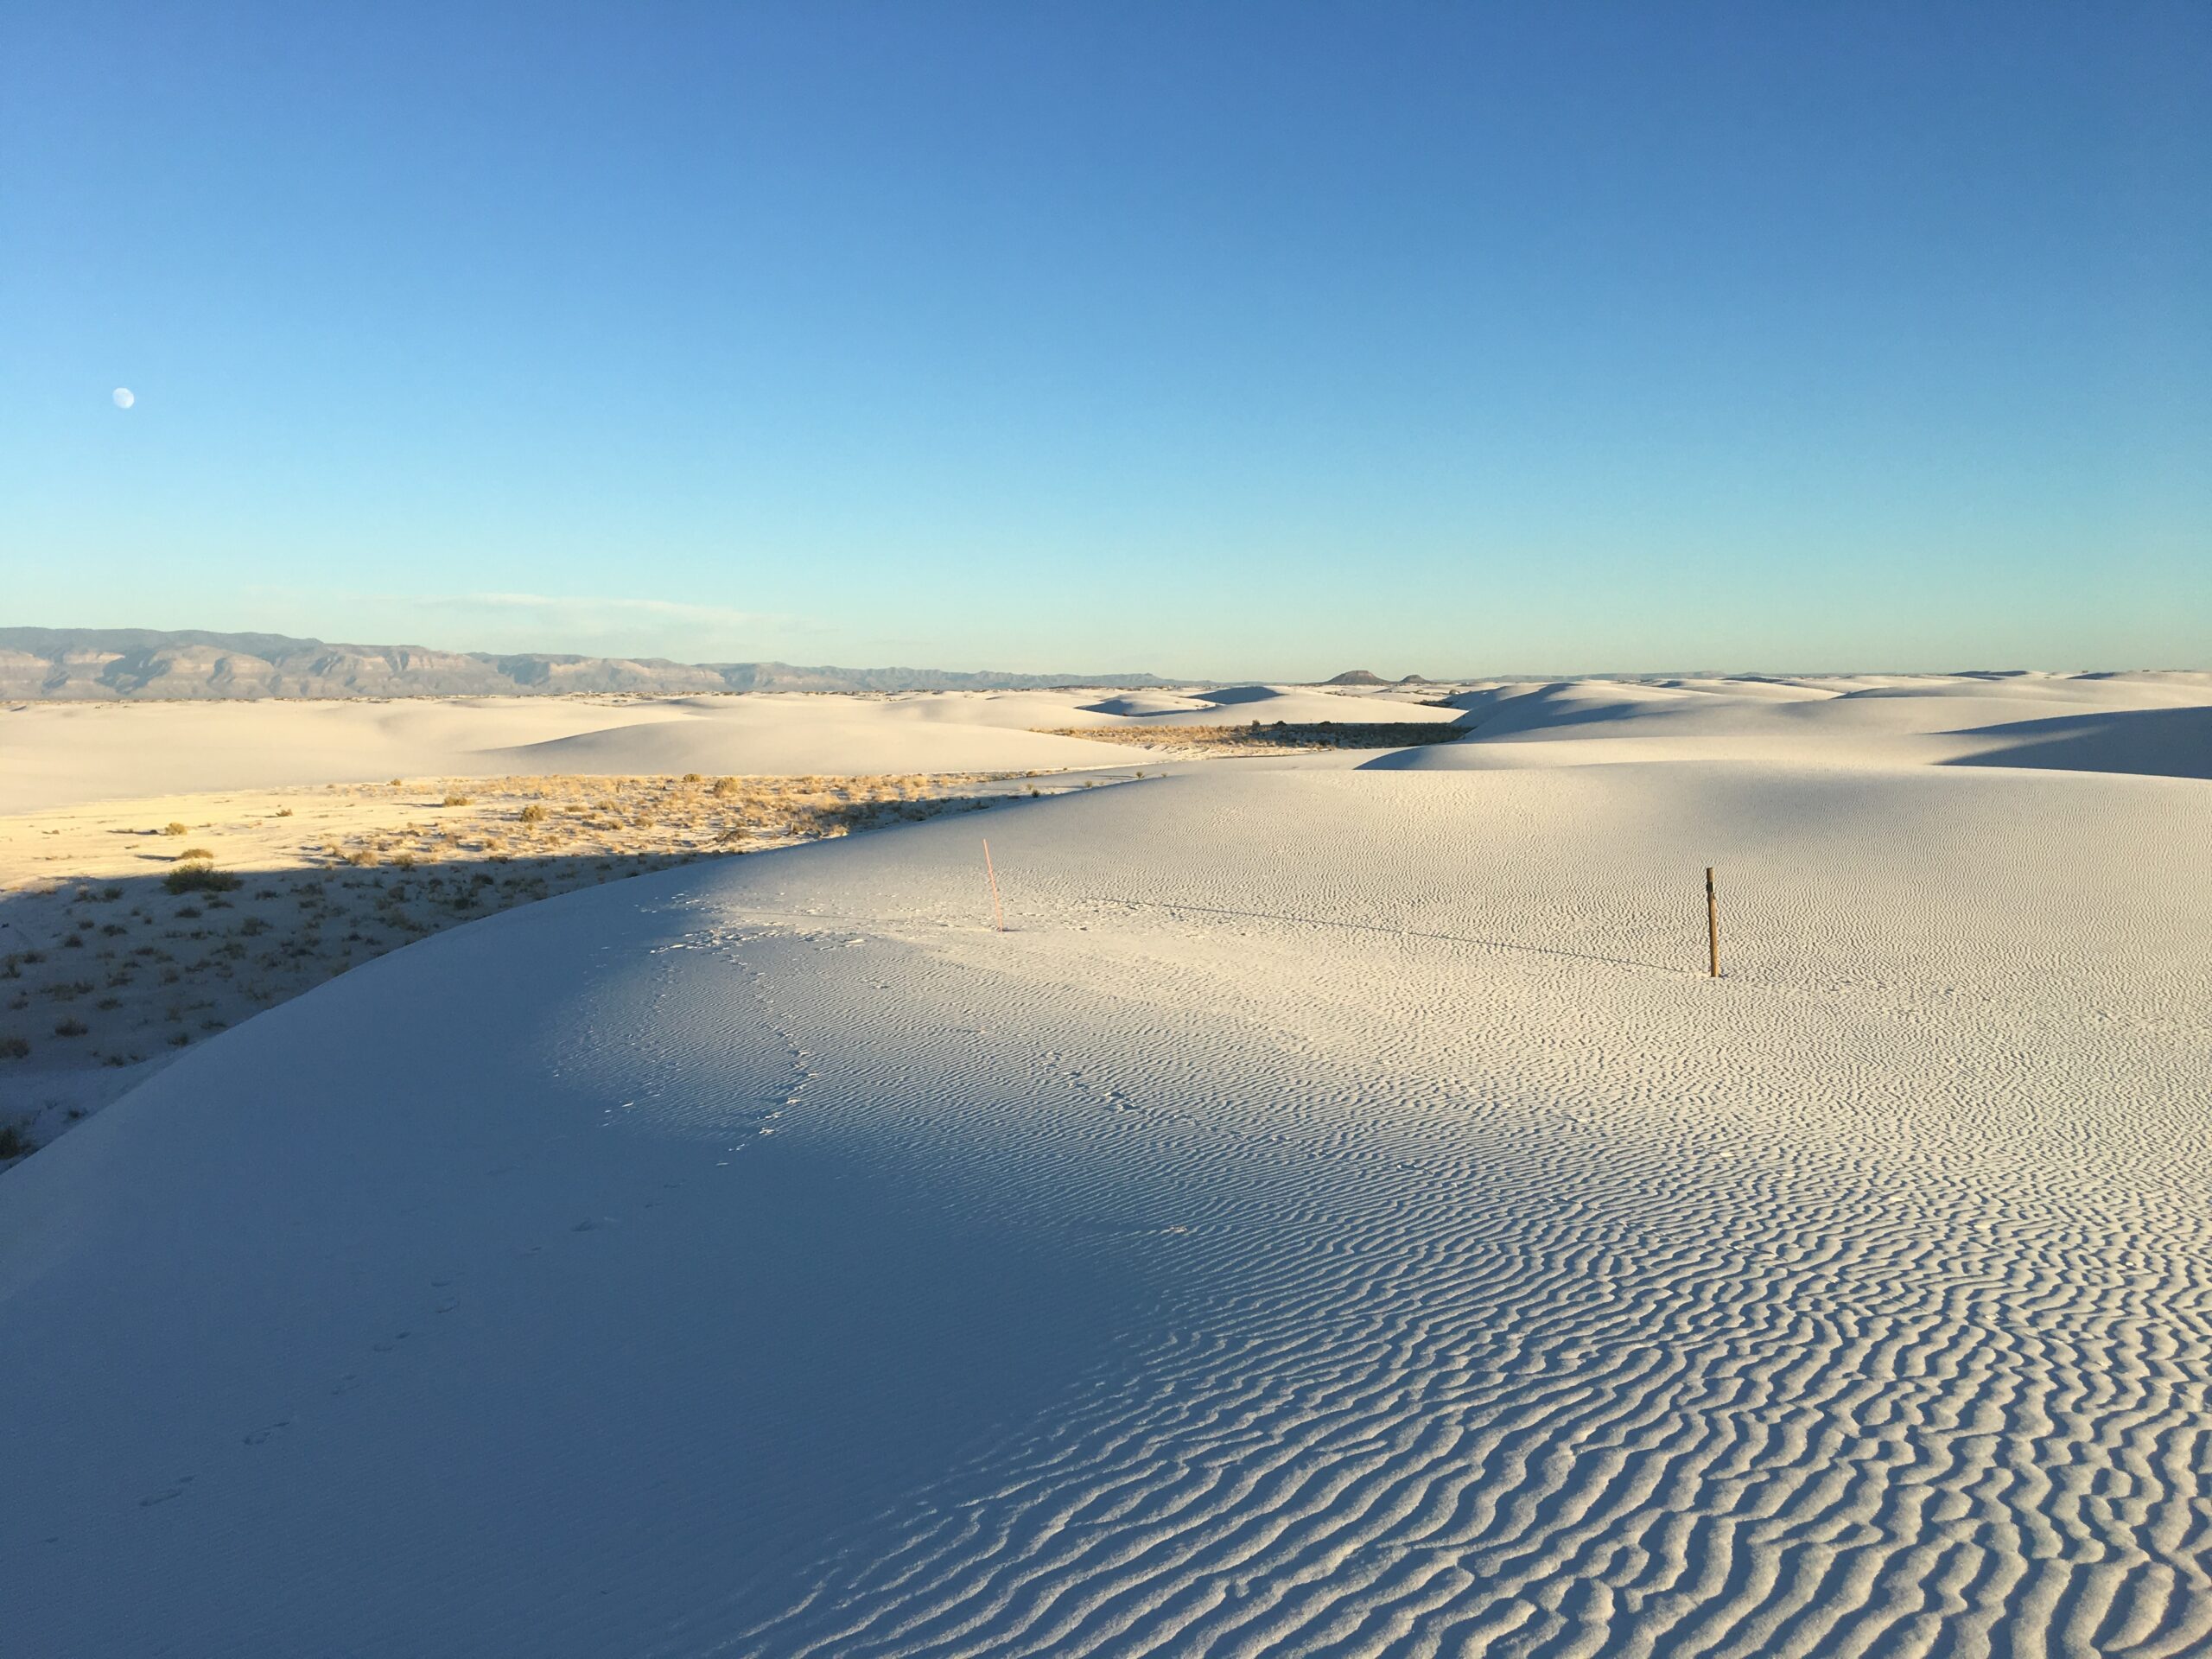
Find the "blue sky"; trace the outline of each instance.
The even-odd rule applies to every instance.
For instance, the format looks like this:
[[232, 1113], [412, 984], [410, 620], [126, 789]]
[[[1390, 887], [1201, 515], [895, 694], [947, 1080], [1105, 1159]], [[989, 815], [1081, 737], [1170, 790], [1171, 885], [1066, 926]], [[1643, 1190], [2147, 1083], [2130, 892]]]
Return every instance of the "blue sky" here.
[[1244, 676], [1604, 669], [2212, 665], [2212, 10], [2202, 6], [796, 5], [40, 5], [0, 9], [0, 623], [266, 629], [441, 646]]

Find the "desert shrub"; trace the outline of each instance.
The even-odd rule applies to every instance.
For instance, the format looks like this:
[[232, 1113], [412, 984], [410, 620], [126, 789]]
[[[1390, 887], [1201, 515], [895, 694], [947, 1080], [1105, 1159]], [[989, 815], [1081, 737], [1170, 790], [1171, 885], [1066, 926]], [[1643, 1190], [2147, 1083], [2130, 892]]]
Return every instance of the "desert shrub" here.
[[121, 999], [111, 995], [101, 998], [95, 1005], [99, 1011], [112, 1011], [121, 1007]]
[[67, 1016], [55, 1024], [54, 1030], [55, 1035], [67, 1038], [86, 1035], [89, 1028], [83, 1022], [73, 1016]]
[[164, 887], [170, 894], [182, 894], [199, 892], [215, 893], [231, 891], [240, 886], [240, 878], [228, 872], [218, 870], [204, 863], [194, 862], [190, 864], [181, 864], [169, 871], [164, 879]]
[[17, 1034], [9, 1034], [0, 1037], [0, 1058], [16, 1059], [27, 1058], [30, 1051], [27, 1039]]
[[180, 822], [171, 821], [163, 826], [159, 833], [168, 836], [181, 836], [188, 833], [188, 826]]
[[62, 940], [62, 949], [82, 949], [84, 943], [81, 934], [73, 932]]
[[366, 849], [357, 849], [345, 855], [345, 862], [351, 866], [358, 868], [375, 865], [378, 856], [373, 851]]
[[187, 849], [176, 855], [176, 861], [181, 862], [194, 861], [213, 862], [213, 855], [210, 849], [196, 847]]
[[717, 797], [726, 797], [737, 793], [741, 786], [738, 779], [732, 777], [724, 777], [717, 779], [712, 786], [711, 792]]
[[264, 918], [258, 916], [248, 916], [240, 925], [240, 933], [245, 937], [255, 937], [266, 931], [268, 925]]
[[449, 791], [443, 798], [442, 804], [448, 807], [467, 806], [472, 804], [472, 798], [467, 794]]
[[9, 1160], [24, 1156], [35, 1148], [18, 1125], [10, 1124], [0, 1127], [0, 1160]]
[[533, 803], [524, 807], [518, 815], [520, 822], [532, 824], [543, 822], [547, 815], [543, 804]]
[[[204, 912], [196, 906], [188, 905], [181, 907], [175, 913], [178, 918], [183, 919], [200, 919]], [[172, 932], [168, 937], [174, 938], [179, 936]]]
[[683, 784], [691, 785], [698, 784], [703, 781], [702, 774], [694, 772], [683, 774], [681, 780]]
[[181, 1047], [188, 1045], [191, 1040], [189, 1034], [181, 1029], [172, 1033], [167, 1039], [170, 1046]]

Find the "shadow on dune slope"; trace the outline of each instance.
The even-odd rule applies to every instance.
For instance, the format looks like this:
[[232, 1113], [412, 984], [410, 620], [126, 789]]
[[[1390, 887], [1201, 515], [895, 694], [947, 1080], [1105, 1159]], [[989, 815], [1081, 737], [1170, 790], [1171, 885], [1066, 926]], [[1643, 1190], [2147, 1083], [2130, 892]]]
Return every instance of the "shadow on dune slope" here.
[[27, 1652], [644, 1652], [680, 1618], [724, 1630], [753, 1597], [773, 1607], [799, 1596], [831, 1530], [891, 1501], [1008, 1423], [1027, 1422], [1101, 1357], [1129, 1295], [1045, 1242], [964, 1211], [893, 1126], [877, 1137], [786, 1135], [791, 1116], [873, 1122], [880, 1080], [806, 1108], [830, 1084], [778, 1000], [777, 945], [674, 951], [665, 883], [645, 881], [526, 906], [370, 965], [207, 1044], [90, 1124], [0, 1179], [0, 1347], [42, 1357], [0, 1377], [0, 1410], [15, 1431], [1, 1551], [40, 1560], [41, 1591], [10, 1605], [10, 1635]]
[[2187, 707], [2108, 711], [2019, 721], [1967, 729], [1952, 734], [1999, 740], [2001, 746], [1949, 760], [1952, 765], [2036, 768], [2204, 779], [2212, 779], [2212, 707]]

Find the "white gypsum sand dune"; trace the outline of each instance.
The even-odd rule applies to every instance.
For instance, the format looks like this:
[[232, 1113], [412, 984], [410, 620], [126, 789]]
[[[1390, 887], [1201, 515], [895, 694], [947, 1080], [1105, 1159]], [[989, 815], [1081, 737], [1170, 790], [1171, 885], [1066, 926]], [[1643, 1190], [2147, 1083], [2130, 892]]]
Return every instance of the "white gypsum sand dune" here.
[[[1984, 709], [1870, 727], [1856, 700], [1811, 687], [1823, 709], [1780, 760], [1776, 731], [1578, 737], [1576, 728], [1405, 752], [1179, 764], [1168, 777], [575, 893], [410, 945], [217, 1038], [0, 1180], [0, 1349], [13, 1497], [0, 1511], [11, 1650], [203, 1654], [2196, 1653], [2212, 1643], [2212, 1211], [2209, 784], [2192, 777], [1963, 765]], [[2190, 709], [2166, 681], [2116, 700], [1997, 690], [2009, 720]], [[1719, 866], [1727, 978], [1704, 976], [1703, 865]], [[988, 834], [1011, 931], [994, 932], [977, 840]], [[1438, 763], [1514, 748], [1514, 768]]]
[[492, 777], [524, 773], [867, 774], [1041, 769], [1116, 763], [1077, 740], [1039, 734], [1033, 728], [1080, 726], [1099, 719], [1077, 711], [1097, 694], [940, 693], [878, 697], [780, 694], [686, 697], [533, 697], [202, 703], [17, 703], [0, 706], [0, 813], [22, 813], [106, 799], [406, 777]]

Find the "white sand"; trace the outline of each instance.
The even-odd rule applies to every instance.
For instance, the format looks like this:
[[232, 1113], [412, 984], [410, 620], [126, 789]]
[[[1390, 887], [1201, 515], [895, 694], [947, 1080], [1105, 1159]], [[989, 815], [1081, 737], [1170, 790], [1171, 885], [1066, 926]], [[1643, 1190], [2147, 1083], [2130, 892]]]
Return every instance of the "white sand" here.
[[22, 703], [0, 706], [0, 814], [22, 813], [98, 800], [401, 777], [487, 777], [521, 773], [863, 774], [1055, 768], [1116, 762], [1076, 740], [1041, 735], [1034, 728], [1105, 722], [1077, 712], [1096, 693], [948, 693], [880, 697], [785, 694], [677, 698], [547, 697], [237, 703]]
[[[403, 949], [213, 1039], [0, 1182], [0, 1395], [11, 1496], [0, 1510], [8, 1652], [229, 1654], [2196, 1654], [2212, 1649], [2212, 784], [2188, 773], [2202, 679], [1903, 684], [1565, 690], [1553, 719], [1443, 748], [1179, 765], [1168, 778], [624, 882], [514, 911]], [[1929, 763], [2050, 749], [1988, 728], [2051, 718], [2096, 771]], [[1720, 867], [1729, 976], [1706, 979], [1700, 873]], [[989, 835], [1014, 931], [990, 931], [978, 835]]]

